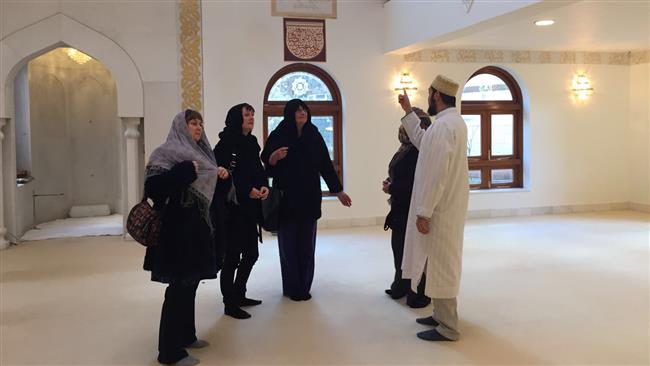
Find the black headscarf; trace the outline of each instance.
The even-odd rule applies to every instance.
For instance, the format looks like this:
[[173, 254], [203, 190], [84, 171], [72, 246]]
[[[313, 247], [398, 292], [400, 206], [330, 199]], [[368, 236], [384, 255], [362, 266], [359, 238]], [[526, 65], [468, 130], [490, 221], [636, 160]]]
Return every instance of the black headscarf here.
[[254, 111], [254, 109], [250, 104], [242, 103], [234, 106], [228, 111], [224, 129], [219, 134], [220, 140], [218, 144], [220, 148], [230, 151], [228, 152], [242, 153], [248, 150], [258, 150], [257, 140], [252, 132], [245, 136], [242, 131], [243, 119], [242, 111], [246, 108], [250, 109]]
[[225, 127], [219, 135], [220, 139], [222, 139], [227, 136], [231, 138], [234, 137], [244, 136], [242, 130], [243, 121], [243, 117], [242, 113], [245, 107], [249, 109], [254, 110], [252, 106], [246, 103], [242, 103], [231, 107], [227, 114], [225, 122]]
[[292, 99], [285, 106], [283, 114], [284, 114], [284, 119], [280, 123], [277, 128], [283, 131], [283, 132], [288, 138], [289, 145], [292, 145], [298, 138], [298, 132], [295, 117], [296, 111], [301, 107], [307, 112], [308, 118], [302, 129], [303, 133], [316, 128], [311, 122], [311, 112], [306, 103], [299, 99]]

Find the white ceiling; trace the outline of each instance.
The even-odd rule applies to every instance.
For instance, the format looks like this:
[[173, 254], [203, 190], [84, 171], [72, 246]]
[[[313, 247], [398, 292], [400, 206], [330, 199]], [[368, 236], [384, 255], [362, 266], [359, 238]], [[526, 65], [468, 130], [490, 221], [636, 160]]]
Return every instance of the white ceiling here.
[[[620, 52], [650, 48], [650, 0], [613, 0], [590, 1], [586, 0], [557, 8], [541, 12], [533, 16], [527, 14], [516, 19], [508, 19], [502, 24], [491, 24], [468, 35], [466, 34], [454, 39], [440, 43], [429, 42], [424, 48], [439, 48], [506, 49], [519, 49], [549, 51], [571, 50], [580, 51]], [[548, 27], [536, 27], [533, 22], [540, 19], [554, 19], [556, 24]]]

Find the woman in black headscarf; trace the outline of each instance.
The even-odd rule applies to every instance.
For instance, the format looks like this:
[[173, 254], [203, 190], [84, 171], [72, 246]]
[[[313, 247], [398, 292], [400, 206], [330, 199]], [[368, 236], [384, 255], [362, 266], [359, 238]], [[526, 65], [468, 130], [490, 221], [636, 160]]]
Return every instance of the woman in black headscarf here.
[[[399, 126], [398, 138], [401, 144], [398, 150], [394, 155], [389, 164], [389, 177], [383, 181], [383, 191], [389, 195], [390, 211], [386, 218], [384, 226], [385, 230], [392, 229], [391, 242], [395, 267], [394, 279], [390, 287], [384, 291], [395, 300], [407, 296], [407, 305], [413, 308], [421, 308], [426, 306], [432, 301], [424, 294], [425, 282], [424, 274], [417, 288], [417, 293], [411, 290], [411, 279], [402, 279], [402, 272], [401, 268], [403, 255], [407, 221], [411, 198], [418, 155], [418, 150], [411, 142], [403, 126]], [[431, 121], [427, 114], [420, 108], [412, 108], [421, 119], [421, 128], [426, 129], [431, 125]]]
[[220, 282], [225, 308], [225, 314], [238, 319], [250, 318], [250, 314], [239, 307], [259, 305], [263, 301], [246, 298], [246, 285], [253, 267], [259, 256], [258, 241], [262, 237], [259, 225], [261, 221], [261, 209], [260, 200], [266, 199], [269, 193], [267, 179], [259, 157], [260, 147], [255, 136], [251, 134], [254, 124], [254, 109], [250, 104], [242, 103], [231, 108], [227, 115], [224, 130], [219, 134], [220, 140], [213, 150], [219, 165], [230, 167], [235, 190], [229, 194], [225, 226], [226, 236], [226, 245], [225, 258]]
[[162, 211], [162, 223], [158, 246], [147, 247], [143, 269], [151, 271], [151, 280], [168, 284], [162, 309], [159, 332], [158, 361], [164, 364], [194, 365], [199, 361], [187, 353], [186, 348], [202, 348], [209, 344], [205, 341], [197, 339], [195, 325], [195, 296], [200, 280], [215, 278], [221, 262], [216, 258], [221, 250], [216, 249], [214, 240], [215, 228], [211, 214], [214, 194], [229, 175], [227, 170], [217, 165], [203, 128], [203, 119], [200, 113], [192, 110], [187, 110], [176, 115], [171, 126], [166, 142], [153, 151], [146, 166], [145, 196], [154, 201], [154, 209]]
[[301, 100], [295, 99], [288, 102], [284, 109], [284, 119], [269, 136], [261, 156], [269, 175], [273, 177], [273, 186], [282, 190], [283, 194], [280, 205], [280, 219], [278, 238], [282, 276], [283, 294], [295, 301], [309, 300], [311, 296], [310, 291], [314, 274], [314, 262], [317, 221], [321, 216], [321, 208], [322, 194], [320, 186], [320, 175], [324, 179], [331, 193], [336, 194], [343, 206], [351, 206], [351, 199], [344, 191], [332, 164], [326, 144], [318, 129], [311, 122], [311, 114], [308, 106]]

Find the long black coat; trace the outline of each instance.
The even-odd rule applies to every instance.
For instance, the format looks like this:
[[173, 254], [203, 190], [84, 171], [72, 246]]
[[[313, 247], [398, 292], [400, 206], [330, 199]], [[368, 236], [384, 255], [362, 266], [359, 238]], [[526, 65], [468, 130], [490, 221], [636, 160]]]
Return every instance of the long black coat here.
[[[261, 223], [261, 205], [259, 199], [251, 199], [249, 195], [252, 188], [258, 189], [268, 186], [266, 174], [260, 160], [260, 147], [255, 136], [251, 135], [244, 136], [240, 133], [239, 135], [223, 134], [222, 132], [220, 142], [214, 147], [214, 153], [219, 166], [230, 167], [234, 159], [234, 168], [232, 171], [233, 180], [239, 205], [236, 210], [248, 219], [256, 223]], [[233, 153], [237, 155], [233, 158]]]
[[[217, 257], [221, 256], [220, 242], [215, 238], [198, 207], [198, 203], [193, 203], [186, 207], [181, 206], [181, 197], [187, 194], [188, 187], [197, 178], [192, 161], [185, 161], [175, 165], [170, 171], [150, 177], [145, 182], [145, 195], [154, 201], [154, 208], [163, 211], [161, 231], [158, 246], [147, 248], [144, 263], [144, 269], [151, 272], [151, 280], [159, 282], [168, 283], [184, 281], [193, 282], [203, 279], [215, 278], [221, 262]], [[169, 200], [166, 206], [165, 200]]]
[[[282, 189], [284, 194], [280, 207], [280, 222], [303, 218], [316, 220], [322, 216], [321, 210], [322, 194], [320, 184], [321, 174], [331, 193], [339, 193], [343, 188], [333, 167], [325, 141], [315, 125], [309, 122], [304, 125], [301, 136], [296, 138], [296, 128], [295, 123], [289, 123], [286, 114], [285, 119], [269, 136], [261, 156], [268, 174], [273, 177], [273, 186]], [[277, 148], [289, 146], [287, 157], [277, 162], [274, 167], [269, 164], [269, 157]]]
[[418, 155], [418, 150], [412, 145], [405, 156], [394, 165], [391, 180], [391, 184], [389, 190], [391, 202], [391, 208], [385, 222], [385, 229], [391, 228], [398, 230], [404, 230], [407, 224], [407, 221], [411, 198]]

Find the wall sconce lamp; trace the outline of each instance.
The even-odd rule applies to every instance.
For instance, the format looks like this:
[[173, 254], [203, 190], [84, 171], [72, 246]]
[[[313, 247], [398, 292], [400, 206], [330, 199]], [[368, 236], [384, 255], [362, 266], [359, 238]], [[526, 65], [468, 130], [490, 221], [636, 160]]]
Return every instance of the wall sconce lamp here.
[[394, 90], [398, 92], [402, 92], [405, 89], [409, 95], [413, 92], [417, 91], [417, 87], [414, 82], [409, 72], [402, 72], [399, 77], [399, 81], [394, 89]]
[[578, 100], [582, 101], [586, 100], [593, 94], [594, 90], [591, 84], [591, 81], [588, 76], [584, 73], [579, 73], [574, 76], [572, 83], [572, 91], [574, 95]]
[[93, 58], [89, 56], [84, 53], [73, 48], [68, 48], [66, 51], [67, 55], [74, 61], [80, 65], [82, 65], [92, 59]]

